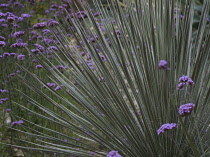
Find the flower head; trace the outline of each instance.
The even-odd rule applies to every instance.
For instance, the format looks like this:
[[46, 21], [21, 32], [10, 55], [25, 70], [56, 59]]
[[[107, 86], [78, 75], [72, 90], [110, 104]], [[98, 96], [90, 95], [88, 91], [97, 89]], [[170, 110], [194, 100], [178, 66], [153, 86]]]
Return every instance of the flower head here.
[[174, 128], [177, 128], [177, 124], [175, 123], [165, 123], [167, 124], [163, 124], [157, 131], [158, 136], [159, 135], [163, 133], [168, 130], [170, 130]]
[[11, 126], [20, 125], [24, 123], [24, 121], [22, 120], [18, 120], [20, 121], [16, 121], [12, 122]]
[[110, 151], [107, 155], [107, 157], [123, 157], [117, 152], [119, 151]]
[[0, 47], [4, 47], [6, 44], [4, 41], [0, 41]]
[[36, 69], [40, 69], [44, 67], [41, 65], [36, 65]]
[[45, 22], [40, 22], [42, 23], [38, 23], [33, 26], [34, 29], [41, 29], [47, 26], [47, 23]]
[[160, 60], [159, 63], [158, 67], [160, 68], [158, 69], [163, 69], [170, 70], [170, 68], [168, 66], [168, 62], [164, 60]]
[[19, 32], [15, 32], [13, 36], [15, 37], [13, 38], [17, 38], [23, 35], [24, 35], [25, 32], [23, 31], [17, 31]]
[[12, 48], [14, 48], [19, 47], [19, 48], [28, 46], [28, 44], [26, 43], [19, 42], [21, 43], [15, 43], [10, 46]]
[[23, 54], [19, 55], [18, 54], [17, 59], [22, 60], [26, 59], [25, 58], [24, 59], [25, 55], [21, 55]]
[[194, 85], [194, 81], [189, 77], [184, 75], [183, 76], [179, 78], [179, 82], [180, 82], [178, 85], [177, 89], [179, 90], [183, 89], [185, 85]]
[[186, 116], [190, 114], [195, 106], [195, 104], [189, 103], [187, 104], [185, 104], [180, 106], [178, 111], [181, 116]]

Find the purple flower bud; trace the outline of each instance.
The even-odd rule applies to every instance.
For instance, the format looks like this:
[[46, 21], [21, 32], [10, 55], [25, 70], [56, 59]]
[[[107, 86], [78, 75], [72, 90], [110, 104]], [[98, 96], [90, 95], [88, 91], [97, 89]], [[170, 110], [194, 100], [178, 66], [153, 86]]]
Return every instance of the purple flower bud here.
[[171, 69], [167, 66], [168, 64], [168, 62], [164, 60], [160, 60], [159, 63], [159, 69], [164, 69], [169, 70]]
[[163, 124], [157, 131], [158, 136], [159, 135], [163, 133], [168, 130], [170, 130], [174, 128], [177, 128], [177, 124], [175, 123], [165, 123], [167, 124]]
[[11, 73], [11, 75], [10, 73], [8, 77], [12, 77], [16, 74], [15, 73]]
[[43, 46], [38, 44], [34, 44], [35, 47], [36, 45], [37, 49], [38, 49], [42, 52], [44, 52], [44, 50], [45, 50]]
[[190, 114], [195, 106], [194, 104], [190, 103], [186, 104], [180, 106], [178, 111], [181, 116], [186, 116]]
[[107, 157], [123, 157], [117, 152], [119, 151], [110, 151], [107, 155]]

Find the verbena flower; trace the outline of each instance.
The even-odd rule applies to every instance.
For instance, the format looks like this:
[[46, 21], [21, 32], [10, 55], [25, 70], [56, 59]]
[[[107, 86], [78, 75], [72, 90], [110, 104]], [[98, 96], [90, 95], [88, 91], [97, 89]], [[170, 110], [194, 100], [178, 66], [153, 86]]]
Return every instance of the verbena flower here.
[[11, 123], [11, 126], [14, 126], [23, 124], [25, 122], [22, 120], [18, 120], [20, 121], [15, 121]]
[[183, 89], [185, 85], [194, 85], [194, 81], [189, 77], [184, 75], [183, 76], [179, 78], [179, 82], [180, 82], [177, 87], [178, 91], [179, 90]]
[[20, 54], [20, 55], [17, 56], [17, 59], [22, 60], [26, 59], [25, 58], [25, 55]]
[[175, 123], [165, 123], [167, 124], [163, 124], [157, 131], [158, 136], [159, 135], [164, 133], [164, 132], [172, 129], [177, 128], [177, 124]]
[[38, 23], [33, 26], [34, 29], [41, 29], [47, 26], [47, 23], [45, 22], [41, 22], [43, 23]]
[[11, 109], [7, 109], [5, 110], [7, 113], [11, 112]]
[[20, 32], [15, 32], [13, 36], [16, 38], [17, 38], [25, 34], [25, 32], [23, 31], [18, 31]]
[[159, 66], [159, 69], [171, 70], [170, 69], [168, 66], [168, 62], [164, 60], [160, 60], [159, 63], [158, 68]]
[[107, 154], [107, 157], [123, 157], [117, 152], [119, 151], [113, 151], [115, 150], [111, 151]]
[[40, 69], [44, 67], [41, 65], [36, 65], [36, 69]]
[[26, 43], [15, 43], [10, 46], [12, 48], [20, 48], [28, 46], [28, 44]]
[[184, 116], [186, 116], [190, 114], [195, 106], [195, 104], [189, 103], [187, 104], [185, 104], [180, 106], [178, 111], [179, 113], [179, 115]]
[[2, 36], [0, 36], [0, 41], [7, 39], [6, 38]]
[[0, 41], [0, 47], [4, 47], [6, 44], [4, 41]]

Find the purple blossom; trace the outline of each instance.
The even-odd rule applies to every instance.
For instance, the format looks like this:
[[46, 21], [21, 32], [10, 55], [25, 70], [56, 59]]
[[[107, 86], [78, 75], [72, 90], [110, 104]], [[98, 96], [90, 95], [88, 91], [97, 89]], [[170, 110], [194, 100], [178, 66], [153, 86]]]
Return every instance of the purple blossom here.
[[0, 93], [5, 93], [10, 92], [8, 90], [4, 89], [5, 90], [0, 89]]
[[26, 56], [21, 54], [17, 56], [17, 59], [22, 60], [26, 59], [24, 57]]
[[44, 52], [44, 50], [45, 50], [43, 46], [38, 44], [34, 44], [35, 47], [36, 45], [37, 49], [38, 49], [42, 52]]
[[177, 89], [179, 90], [183, 89], [185, 85], [194, 85], [194, 83], [192, 79], [190, 77], [183, 75], [183, 76], [179, 78], [179, 83]]
[[60, 24], [58, 22], [54, 20], [51, 20], [48, 22], [48, 26], [56, 26]]
[[11, 109], [7, 109], [5, 110], [7, 113], [11, 112]]
[[8, 27], [8, 25], [6, 24], [1, 24], [2, 27]]
[[179, 83], [177, 87], [178, 90], [180, 90], [184, 88], [185, 84], [186, 83]]
[[3, 57], [7, 57], [10, 56], [10, 53], [6, 52], [4, 54], [3, 52]]
[[44, 67], [41, 65], [36, 65], [36, 69], [40, 69]]
[[164, 60], [160, 60], [159, 63], [158, 67], [160, 68], [158, 69], [163, 69], [170, 70], [170, 68], [168, 66], [168, 62]]
[[12, 77], [16, 74], [15, 73], [11, 73], [11, 75], [10, 73], [8, 77]]
[[6, 44], [4, 41], [0, 41], [0, 47], [4, 47]]
[[5, 23], [7, 21], [4, 19], [0, 19], [0, 24]]
[[20, 36], [24, 35], [25, 32], [23, 31], [17, 31], [19, 32], [15, 32], [13, 36], [16, 38], [20, 37]]
[[195, 104], [189, 103], [187, 104], [185, 104], [180, 106], [178, 111], [181, 116], [186, 116], [190, 114], [195, 106]]
[[47, 50], [51, 50], [58, 51], [58, 48], [55, 46], [51, 46], [47, 48]]
[[20, 121], [15, 121], [11, 123], [11, 126], [20, 125], [24, 123], [24, 121], [22, 120], [18, 120]]
[[165, 123], [167, 124], [163, 124], [157, 131], [158, 136], [159, 135], [163, 133], [168, 130], [170, 130], [174, 128], [177, 128], [177, 124], [175, 123]]
[[47, 86], [52, 87], [56, 87], [56, 84], [54, 83], [47, 83]]
[[0, 4], [0, 8], [4, 8], [9, 7], [9, 4], [2, 3], [4, 4]]
[[15, 43], [13, 44], [9, 47], [14, 48], [20, 47], [19, 48], [28, 46], [28, 44], [26, 43]]
[[41, 29], [47, 26], [47, 23], [45, 22], [40, 22], [42, 23], [38, 23], [33, 26], [34, 29]]
[[6, 16], [4, 13], [0, 12], [0, 17], [2, 17]]
[[59, 90], [59, 88], [60, 90], [63, 85], [59, 85], [61, 86], [57, 86], [54, 90], [55, 91]]
[[2, 36], [0, 36], [0, 40], [5, 40], [6, 38]]
[[33, 16], [29, 14], [28, 14], [21, 14], [21, 17], [24, 18], [29, 18]]
[[4, 98], [0, 99], [0, 101], [4, 102], [8, 101], [8, 98]]
[[12, 57], [16, 56], [16, 53], [12, 52], [11, 54], [10, 52], [10, 56], [14, 56]]
[[90, 152], [91, 157], [92, 156], [96, 154], [95, 152]]
[[107, 154], [107, 157], [123, 157], [117, 152], [119, 151], [113, 151], [115, 150], [111, 151]]
[[38, 49], [32, 49], [31, 52], [35, 54], [37, 54], [41, 51]]
[[67, 67], [65, 66], [59, 65], [55, 67], [60, 70], [67, 69]]
[[48, 33], [51, 31], [49, 29], [45, 29], [42, 31], [43, 35], [49, 34]]
[[7, 21], [12, 22], [18, 19], [18, 17], [16, 16], [8, 16], [7, 19]]

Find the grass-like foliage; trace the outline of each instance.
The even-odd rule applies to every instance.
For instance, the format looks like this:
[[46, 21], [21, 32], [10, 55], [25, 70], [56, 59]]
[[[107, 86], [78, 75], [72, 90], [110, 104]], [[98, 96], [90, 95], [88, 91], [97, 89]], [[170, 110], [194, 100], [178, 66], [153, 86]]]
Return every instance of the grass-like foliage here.
[[[203, 6], [198, 28], [193, 30], [194, 0], [186, 0], [183, 6], [180, 0], [135, 0], [122, 3], [116, 0], [108, 1], [109, 10], [102, 8], [99, 0], [92, 0], [99, 14], [97, 18], [90, 9], [88, 3], [83, 3], [85, 13], [70, 14], [66, 21], [62, 20], [59, 25], [51, 23], [50, 29], [55, 38], [59, 41], [58, 50], [52, 53], [58, 63], [68, 68], [64, 71], [54, 68], [52, 63], [45, 54], [38, 57], [32, 54], [43, 68], [39, 69], [47, 73], [52, 82], [60, 86], [61, 90], [54, 90], [41, 79], [25, 68], [21, 67], [34, 81], [22, 77], [23, 83], [42, 98], [46, 99], [49, 103], [41, 103], [25, 95], [31, 104], [36, 108], [36, 113], [32, 108], [28, 109], [22, 104], [15, 103], [32, 113], [34, 117], [38, 117], [56, 126], [49, 128], [47, 124], [43, 126], [31, 118], [30, 121], [20, 117], [24, 122], [21, 126], [12, 127], [27, 135], [25, 139], [20, 139], [23, 143], [23, 147], [27, 148], [77, 156], [111, 156], [111, 152], [116, 157], [173, 157], [210, 156], [210, 134], [209, 130], [210, 118], [209, 114], [210, 108], [210, 51], [209, 24], [208, 19], [210, 0], [205, 0]], [[69, 38], [65, 32], [64, 26], [71, 27], [73, 37]], [[41, 89], [34, 82], [39, 82], [41, 86], [46, 85], [45, 89]], [[74, 135], [81, 139], [75, 142]]]

